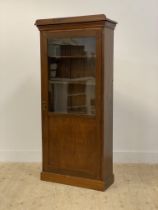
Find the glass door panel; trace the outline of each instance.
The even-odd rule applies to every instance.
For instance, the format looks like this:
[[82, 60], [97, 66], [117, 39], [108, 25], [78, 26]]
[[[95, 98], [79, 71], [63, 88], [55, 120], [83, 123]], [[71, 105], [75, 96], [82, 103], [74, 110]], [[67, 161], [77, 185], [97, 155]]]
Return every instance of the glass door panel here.
[[96, 83], [96, 36], [91, 36], [89, 37], [84, 37], [62, 38], [48, 38], [48, 71], [49, 91], [48, 95], [49, 99], [49, 112], [71, 114], [95, 115], [96, 111], [95, 105]]

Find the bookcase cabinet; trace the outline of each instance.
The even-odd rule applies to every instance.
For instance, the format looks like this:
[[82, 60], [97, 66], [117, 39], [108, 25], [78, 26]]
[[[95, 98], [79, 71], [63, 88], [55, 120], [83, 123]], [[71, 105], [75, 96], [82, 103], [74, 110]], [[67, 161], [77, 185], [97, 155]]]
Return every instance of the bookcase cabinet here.
[[112, 137], [113, 127], [113, 35], [116, 22], [106, 18], [106, 15], [95, 15], [75, 17], [48, 19], [40, 19], [36, 21], [36, 25], [40, 31], [41, 63], [41, 96], [42, 118], [42, 146], [43, 156], [41, 178], [42, 180], [56, 182], [83, 187], [99, 190], [104, 190], [112, 184], [114, 180], [112, 147], [113, 143]]

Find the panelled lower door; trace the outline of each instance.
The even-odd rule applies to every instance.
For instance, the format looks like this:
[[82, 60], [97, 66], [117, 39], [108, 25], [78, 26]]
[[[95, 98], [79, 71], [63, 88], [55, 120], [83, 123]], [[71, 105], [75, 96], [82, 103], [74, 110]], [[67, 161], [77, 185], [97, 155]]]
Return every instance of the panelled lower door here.
[[42, 117], [43, 139], [43, 170], [57, 173], [90, 178], [100, 178], [101, 160], [101, 129], [100, 131], [101, 116], [101, 39], [100, 41], [101, 33], [99, 29], [87, 29], [81, 30], [41, 32], [42, 72]]

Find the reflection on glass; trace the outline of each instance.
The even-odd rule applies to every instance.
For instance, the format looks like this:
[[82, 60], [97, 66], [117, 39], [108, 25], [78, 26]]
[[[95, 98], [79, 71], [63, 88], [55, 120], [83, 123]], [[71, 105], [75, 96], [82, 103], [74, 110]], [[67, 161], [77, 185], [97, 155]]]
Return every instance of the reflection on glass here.
[[81, 37], [77, 38], [54, 38], [48, 39], [48, 67], [49, 89], [49, 112], [68, 113], [80, 114], [89, 115], [95, 115], [95, 87], [96, 63], [96, 41], [95, 37]]

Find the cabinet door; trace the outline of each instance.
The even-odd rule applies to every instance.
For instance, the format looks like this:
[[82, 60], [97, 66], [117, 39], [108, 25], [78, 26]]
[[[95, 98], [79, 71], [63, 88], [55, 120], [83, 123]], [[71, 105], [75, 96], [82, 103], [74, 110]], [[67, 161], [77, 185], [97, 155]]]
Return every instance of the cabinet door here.
[[43, 132], [43, 166], [45, 171], [52, 171], [58, 173], [94, 178], [100, 177], [101, 157], [101, 106], [101, 31], [97, 29], [93, 29], [89, 30], [79, 30], [51, 32], [42, 32], [41, 37], [42, 69], [42, 96], [43, 110], [42, 114]]

